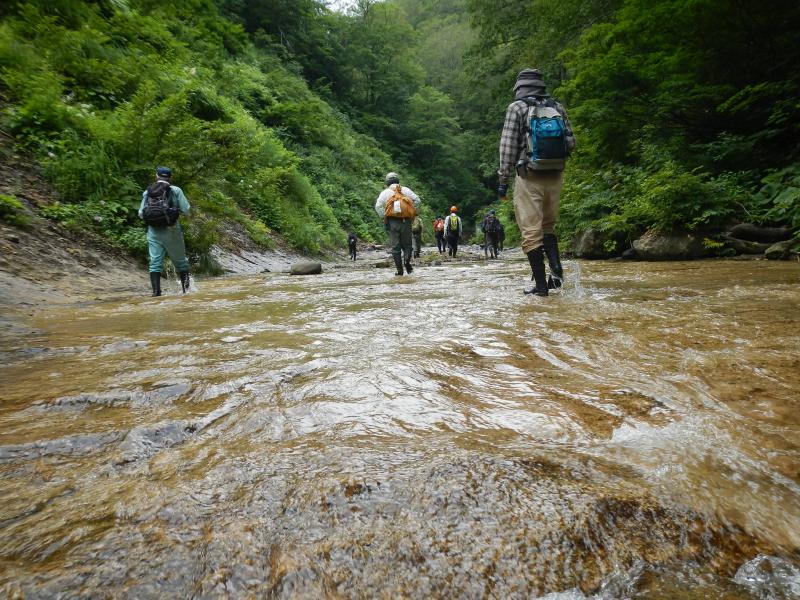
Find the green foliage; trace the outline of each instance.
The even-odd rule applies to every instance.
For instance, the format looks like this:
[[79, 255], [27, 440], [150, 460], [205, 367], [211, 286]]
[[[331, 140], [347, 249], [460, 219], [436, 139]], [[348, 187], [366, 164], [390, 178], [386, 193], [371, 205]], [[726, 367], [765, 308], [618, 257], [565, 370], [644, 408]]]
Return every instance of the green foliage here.
[[760, 221], [767, 223], [785, 223], [792, 227], [796, 238], [800, 238], [800, 162], [769, 174], [763, 179], [761, 188], [756, 196], [756, 202], [760, 210]]
[[[385, 234], [372, 207], [386, 172], [393, 170], [422, 197], [425, 222], [456, 203], [468, 229], [494, 199], [499, 134], [515, 75], [521, 68], [535, 66], [543, 72], [549, 90], [568, 107], [580, 145], [565, 175], [560, 232], [565, 236], [590, 226], [601, 228], [615, 251], [647, 228], [717, 230], [731, 220], [746, 218], [798, 226], [798, 160], [800, 156], [800, 82], [796, 36], [800, 5], [784, 2], [777, 20], [771, 11], [750, 11], [737, 0], [512, 0], [498, 4], [491, 0], [361, 0], [345, 14], [328, 10], [320, 0], [177, 0], [166, 5], [154, 0], [21, 0], [0, 10], [0, 126], [38, 156], [63, 201], [42, 209], [43, 214], [76, 229], [95, 232], [128, 250], [144, 253], [143, 230], [136, 211], [157, 163], [170, 165], [194, 209], [184, 223], [191, 260], [212, 269], [209, 250], [233, 227], [267, 248], [275, 232], [303, 251], [319, 252], [342, 243], [345, 230], [354, 230], [362, 240], [381, 241]], [[509, 246], [520, 241], [511, 203], [497, 206]]]
[[28, 227], [31, 223], [31, 219], [25, 212], [24, 206], [20, 200], [12, 196], [0, 194], [0, 220], [19, 227]]
[[[470, 9], [479, 37], [468, 64], [471, 80], [491, 92], [472, 96], [498, 118], [510, 99], [509, 89], [519, 68], [535, 66], [542, 71], [551, 92], [568, 106], [580, 149], [567, 170], [559, 228], [564, 236], [589, 227], [601, 228], [617, 249], [647, 228], [717, 230], [732, 219], [753, 219], [796, 224], [797, 202], [792, 173], [800, 151], [799, 79], [796, 67], [800, 54], [796, 39], [800, 8], [796, 3], [782, 3], [769, 11], [751, 11], [737, 0], [616, 0], [612, 1], [540, 0], [536, 2], [469, 0]], [[762, 191], [753, 198], [753, 182], [762, 179]], [[486, 139], [496, 145], [497, 134]], [[497, 160], [486, 154], [487, 164]]]
[[570, 238], [582, 229], [595, 228], [605, 233], [613, 247], [607, 248], [611, 252], [620, 251], [634, 239], [649, 229], [666, 231], [681, 230], [718, 230], [734, 218], [747, 218], [749, 195], [739, 178], [731, 174], [723, 174], [716, 177], [697, 171], [688, 171], [674, 160], [661, 157], [645, 166], [637, 167], [613, 165], [599, 171], [579, 162], [568, 174], [562, 195], [559, 231], [566, 238]]

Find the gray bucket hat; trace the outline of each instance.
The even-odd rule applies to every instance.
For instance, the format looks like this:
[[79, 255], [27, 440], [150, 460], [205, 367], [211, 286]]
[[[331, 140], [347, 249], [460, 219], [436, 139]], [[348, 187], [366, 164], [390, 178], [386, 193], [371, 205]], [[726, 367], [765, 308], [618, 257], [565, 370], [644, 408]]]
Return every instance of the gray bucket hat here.
[[523, 69], [517, 76], [513, 91], [516, 92], [521, 88], [531, 88], [540, 89], [543, 94], [545, 90], [545, 85], [541, 77], [541, 74], [538, 69]]
[[387, 186], [395, 183], [399, 183], [400, 181], [399, 176], [396, 172], [391, 172], [387, 174], [385, 178], [385, 182]]

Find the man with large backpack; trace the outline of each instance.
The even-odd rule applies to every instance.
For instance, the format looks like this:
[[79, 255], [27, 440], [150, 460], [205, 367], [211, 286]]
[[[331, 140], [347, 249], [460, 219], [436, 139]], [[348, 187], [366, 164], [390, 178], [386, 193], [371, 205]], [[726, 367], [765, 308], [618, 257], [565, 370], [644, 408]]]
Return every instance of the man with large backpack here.
[[[516, 169], [513, 200], [516, 218], [522, 237], [522, 247], [530, 263], [534, 285], [523, 291], [540, 296], [548, 296], [548, 288], [560, 287], [563, 274], [554, 228], [558, 214], [563, 171], [566, 159], [575, 147], [575, 138], [565, 108], [546, 93], [545, 85], [537, 69], [525, 69], [518, 74], [514, 87], [515, 99], [507, 108], [499, 148], [500, 160], [498, 193], [502, 201], [506, 200], [510, 175]], [[546, 278], [544, 260], [546, 254], [550, 269], [550, 279]]]
[[384, 220], [389, 237], [389, 242], [396, 268], [396, 275], [403, 276], [403, 265], [409, 275], [414, 270], [410, 262], [412, 251], [412, 223], [417, 214], [420, 199], [409, 187], [401, 186], [398, 174], [391, 172], [386, 175], [385, 181], [386, 187], [376, 199], [375, 210]]
[[189, 263], [186, 257], [183, 233], [178, 219], [182, 215], [187, 215], [191, 208], [181, 188], [170, 184], [172, 172], [168, 167], [157, 167], [156, 172], [156, 180], [143, 192], [141, 205], [138, 213], [148, 226], [147, 236], [150, 262], [149, 266], [152, 296], [162, 296], [160, 283], [165, 254], [169, 256], [180, 276], [182, 290], [185, 294], [190, 284]]
[[463, 231], [461, 218], [457, 214], [457, 206], [452, 206], [450, 210], [450, 214], [445, 220], [445, 228], [444, 232], [448, 247], [448, 255], [455, 258], [458, 250], [458, 243]]

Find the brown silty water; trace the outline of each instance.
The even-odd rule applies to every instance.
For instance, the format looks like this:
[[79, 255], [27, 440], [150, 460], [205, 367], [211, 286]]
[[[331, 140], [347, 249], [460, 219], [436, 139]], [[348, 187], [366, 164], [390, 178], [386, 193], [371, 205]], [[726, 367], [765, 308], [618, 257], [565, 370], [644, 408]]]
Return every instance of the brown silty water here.
[[12, 597], [180, 598], [195, 597], [350, 598], [800, 598], [800, 287], [800, 264], [718, 261], [683, 263], [567, 263], [567, 286], [546, 300], [520, 294], [528, 271], [521, 260], [427, 266], [402, 279], [385, 270], [340, 269], [310, 278], [270, 275], [202, 281], [194, 294], [83, 304], [36, 313], [29, 334], [2, 339], [0, 426], [0, 589]]

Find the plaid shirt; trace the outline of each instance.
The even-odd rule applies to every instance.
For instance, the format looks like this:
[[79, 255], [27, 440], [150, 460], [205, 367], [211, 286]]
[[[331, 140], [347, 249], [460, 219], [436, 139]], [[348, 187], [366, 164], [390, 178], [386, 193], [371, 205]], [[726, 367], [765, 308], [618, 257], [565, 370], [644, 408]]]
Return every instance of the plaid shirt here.
[[[516, 165], [517, 161], [525, 156], [526, 118], [529, 106], [523, 100], [518, 100], [511, 103], [507, 109], [499, 147], [500, 167], [498, 171], [499, 183], [503, 184], [507, 182]], [[576, 144], [573, 131], [565, 109], [560, 103], [555, 102], [555, 108], [563, 116], [565, 127], [565, 138], [568, 151], [572, 151]]]

